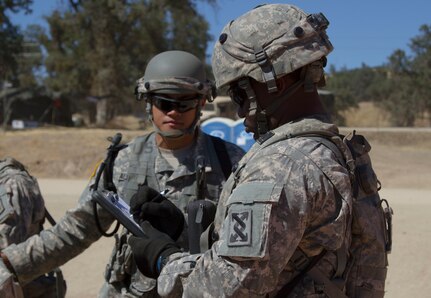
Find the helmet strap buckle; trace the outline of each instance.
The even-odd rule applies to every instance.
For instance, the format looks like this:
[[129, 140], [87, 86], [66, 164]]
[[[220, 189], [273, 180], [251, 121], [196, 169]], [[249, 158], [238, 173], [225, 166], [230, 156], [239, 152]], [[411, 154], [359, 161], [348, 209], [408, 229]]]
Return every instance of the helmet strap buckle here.
[[254, 53], [257, 64], [259, 65], [262, 71], [263, 78], [266, 83], [268, 90], [269, 93], [273, 93], [278, 91], [278, 89], [276, 83], [276, 79], [273, 67], [266, 54], [265, 50], [261, 47], [254, 49]]
[[243, 89], [246, 93], [247, 96], [250, 103], [249, 110], [249, 116], [256, 116], [257, 130], [258, 135], [260, 136], [268, 132], [267, 118], [266, 115], [265, 111], [261, 110], [258, 105], [256, 95], [251, 85], [248, 77], [246, 77], [239, 80], [238, 83], [239, 88]]

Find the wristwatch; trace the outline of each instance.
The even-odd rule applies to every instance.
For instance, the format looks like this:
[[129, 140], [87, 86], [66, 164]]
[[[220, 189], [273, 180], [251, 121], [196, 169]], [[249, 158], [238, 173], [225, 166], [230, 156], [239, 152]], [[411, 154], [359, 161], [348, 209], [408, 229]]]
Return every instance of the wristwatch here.
[[166, 264], [167, 262], [167, 258], [161, 255], [160, 255], [157, 260], [156, 267], [157, 272], [159, 275], [161, 271]]

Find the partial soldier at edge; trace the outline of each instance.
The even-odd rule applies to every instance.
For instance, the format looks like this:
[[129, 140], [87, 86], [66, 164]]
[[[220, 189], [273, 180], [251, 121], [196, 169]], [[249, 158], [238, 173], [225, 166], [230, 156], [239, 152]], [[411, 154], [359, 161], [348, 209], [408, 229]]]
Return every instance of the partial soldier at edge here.
[[[0, 160], [0, 250], [12, 244], [17, 244], [22, 242], [34, 235], [38, 234], [42, 229], [47, 216], [52, 220], [45, 207], [45, 203], [40, 191], [37, 180], [32, 176], [28, 172], [22, 163], [11, 157]], [[55, 271], [48, 274], [42, 274], [22, 287], [11, 278], [9, 280], [10, 286], [18, 294], [21, 290], [24, 297], [28, 298], [47, 297], [56, 297], [60, 298], [65, 296], [66, 287], [60, 270], [56, 269]], [[5, 273], [5, 278], [9, 275]]]

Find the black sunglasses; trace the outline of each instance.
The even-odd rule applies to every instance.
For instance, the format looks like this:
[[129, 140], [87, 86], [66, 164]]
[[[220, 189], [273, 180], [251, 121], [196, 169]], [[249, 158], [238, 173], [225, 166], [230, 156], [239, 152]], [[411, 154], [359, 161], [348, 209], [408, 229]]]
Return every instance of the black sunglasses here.
[[150, 97], [151, 103], [155, 106], [160, 110], [164, 112], [168, 112], [174, 110], [178, 112], [183, 113], [188, 111], [197, 107], [199, 102], [199, 98], [195, 97], [192, 99], [173, 99], [164, 97], [157, 95], [151, 95]]

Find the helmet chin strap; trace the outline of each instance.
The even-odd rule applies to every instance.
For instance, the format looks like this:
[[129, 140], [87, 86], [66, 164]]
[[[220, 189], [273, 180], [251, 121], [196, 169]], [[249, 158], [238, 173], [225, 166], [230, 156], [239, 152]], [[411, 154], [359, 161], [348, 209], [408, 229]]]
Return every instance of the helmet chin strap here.
[[255, 93], [247, 76], [247, 78], [242, 79], [238, 81], [238, 86], [245, 91], [250, 102], [249, 111], [249, 116], [255, 116], [256, 120], [257, 128], [254, 138], [257, 139], [265, 134], [269, 131], [268, 124], [269, 119], [267, 118], [270, 116], [276, 111], [277, 111], [281, 104], [289, 99], [300, 87], [304, 85], [304, 79], [301, 79], [296, 82], [285, 92], [281, 94], [274, 98], [272, 103], [265, 109], [260, 108], [257, 102]]
[[248, 77], [238, 80], [238, 87], [244, 90], [250, 103], [248, 113], [248, 115], [252, 117], [255, 116], [257, 123], [257, 130], [255, 133], [254, 138], [256, 139], [260, 136], [268, 132], [267, 118], [265, 112], [259, 106], [256, 99], [256, 95], [251, 85]]

